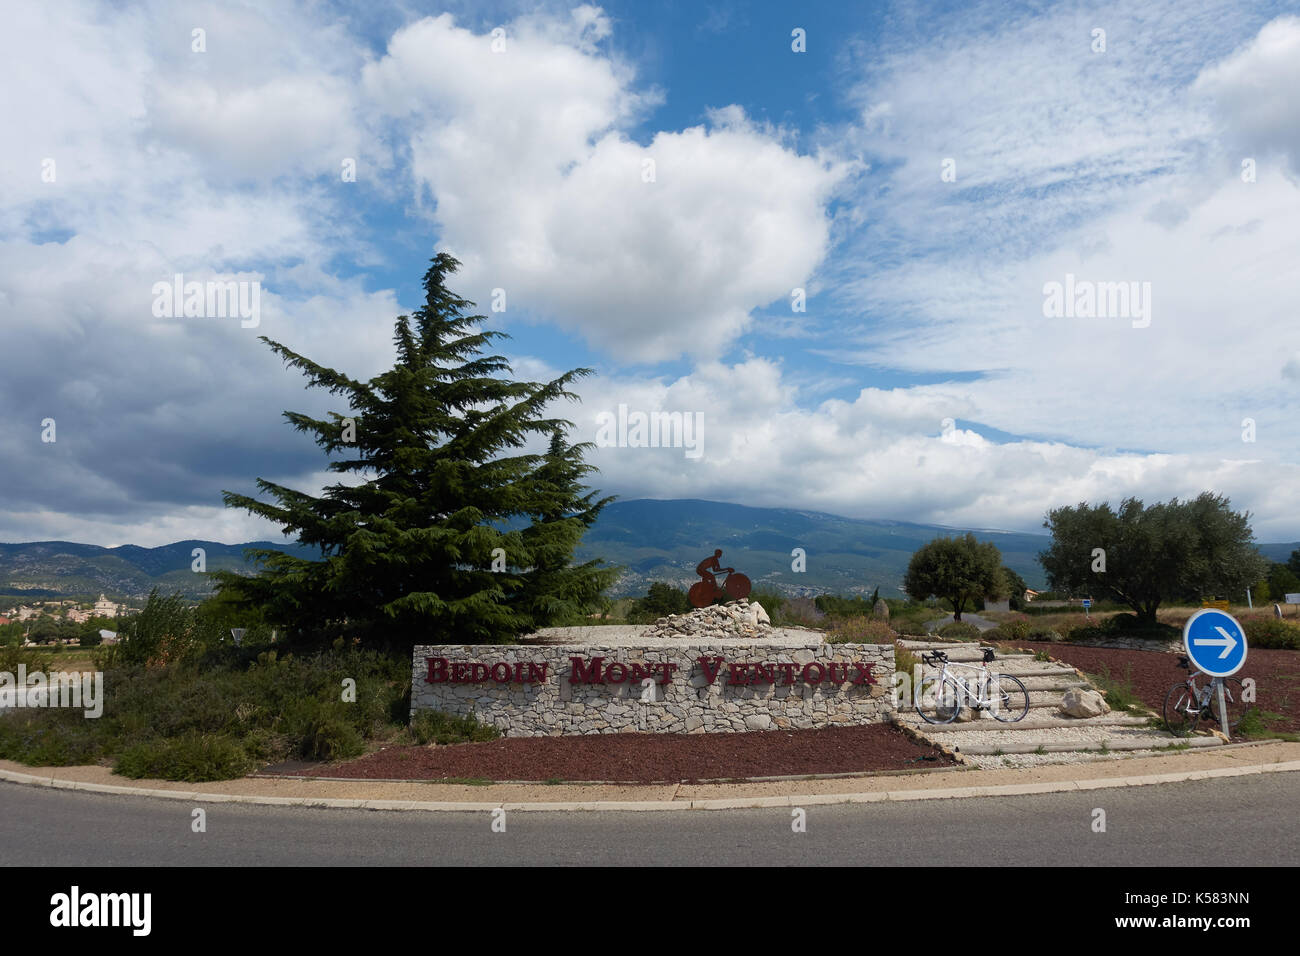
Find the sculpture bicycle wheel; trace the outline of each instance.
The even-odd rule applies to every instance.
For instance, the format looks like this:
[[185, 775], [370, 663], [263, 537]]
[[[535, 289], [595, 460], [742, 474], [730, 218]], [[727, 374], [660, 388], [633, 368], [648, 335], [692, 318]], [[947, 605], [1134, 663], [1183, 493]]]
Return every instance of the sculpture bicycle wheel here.
[[751, 582], [747, 576], [737, 573], [730, 573], [724, 585], [724, 590], [731, 599], [736, 600], [747, 598], [751, 590]]
[[714, 600], [715, 589], [710, 587], [706, 581], [700, 581], [693, 585], [688, 592], [688, 599], [691, 605], [696, 608], [702, 608], [708, 606]]

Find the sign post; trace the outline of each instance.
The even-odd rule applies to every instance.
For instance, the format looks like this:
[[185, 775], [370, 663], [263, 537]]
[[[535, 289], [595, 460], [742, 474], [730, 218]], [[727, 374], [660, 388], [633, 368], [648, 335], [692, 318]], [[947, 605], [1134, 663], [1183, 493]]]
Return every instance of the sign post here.
[[1092, 604], [1091, 598], [1084, 598], [1081, 603], [1085, 611], [1085, 617], [1090, 619], [1090, 612], [1089, 610]]
[[[1205, 608], [1190, 616], [1184, 628], [1184, 648], [1193, 665], [1211, 678], [1222, 678], [1236, 673], [1244, 664], [1247, 654], [1247, 643], [1243, 627], [1231, 615], [1217, 608]], [[1231, 738], [1222, 680], [1217, 682], [1217, 694], [1222, 730], [1226, 738]]]
[[[1300, 593], [1287, 593], [1285, 596], [1285, 600], [1287, 604], [1300, 605]], [[1298, 608], [1298, 615], [1300, 615], [1300, 608]]]

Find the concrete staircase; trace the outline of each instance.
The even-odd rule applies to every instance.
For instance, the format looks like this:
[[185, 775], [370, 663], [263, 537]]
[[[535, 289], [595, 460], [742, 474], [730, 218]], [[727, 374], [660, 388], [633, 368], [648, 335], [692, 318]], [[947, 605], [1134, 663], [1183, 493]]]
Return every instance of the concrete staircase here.
[[[1058, 709], [1066, 689], [1093, 686], [1072, 667], [1055, 661], [1036, 661], [1031, 653], [998, 654], [989, 669], [1019, 677], [1029, 694], [1029, 711], [1021, 721], [1003, 724], [982, 711], [974, 720], [967, 708], [950, 724], [930, 724], [921, 717], [909, 700], [898, 712], [897, 721], [935, 743], [962, 756], [966, 763], [981, 767], [1026, 767], [1049, 763], [1087, 762], [1189, 747], [1213, 747], [1224, 743], [1218, 736], [1198, 736], [1180, 739], [1152, 724], [1148, 716], [1111, 713], [1090, 719], [1063, 716]], [[962, 643], [905, 639], [897, 642], [919, 659], [922, 653], [942, 649], [952, 663], [979, 664], [985, 645], [972, 642]], [[930, 665], [922, 665], [925, 675], [935, 672]], [[968, 677], [976, 672], [959, 670], [961, 676]]]

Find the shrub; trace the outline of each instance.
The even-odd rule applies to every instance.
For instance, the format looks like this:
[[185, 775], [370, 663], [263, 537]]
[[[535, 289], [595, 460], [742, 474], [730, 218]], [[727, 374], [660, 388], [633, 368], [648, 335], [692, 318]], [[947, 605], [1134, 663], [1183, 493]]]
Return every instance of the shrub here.
[[928, 635], [924, 622], [915, 617], [906, 617], [897, 619], [891, 618], [890, 625], [899, 636], [907, 636], [924, 637]]
[[937, 635], [947, 640], [960, 641], [974, 641], [980, 637], [980, 631], [976, 626], [967, 622], [954, 621], [943, 625], [936, 630]]
[[[340, 759], [362, 753], [366, 739], [386, 738], [406, 726], [410, 712], [411, 660], [343, 647], [300, 657], [249, 647], [236, 648], [228, 643], [182, 661], [105, 667], [104, 715], [87, 721], [78, 710], [24, 710], [0, 715], [0, 757], [41, 765], [85, 764], [118, 757], [121, 773], [187, 779], [167, 773], [242, 774], [256, 762], [271, 762], [298, 755], [322, 759]], [[355, 679], [355, 702], [342, 702], [343, 680]], [[233, 756], [222, 741], [237, 743], [242, 750]], [[0, 648], [0, 662], [19, 651]]]
[[645, 597], [638, 599], [629, 607], [626, 617], [629, 623], [652, 623], [660, 618], [673, 614], [683, 614], [692, 610], [687, 593], [669, 584], [661, 582], [652, 582]]
[[359, 731], [343, 717], [323, 711], [310, 721], [301, 739], [299, 751], [304, 758], [331, 761], [345, 759], [361, 754], [365, 748], [364, 741]]
[[773, 616], [773, 623], [779, 625], [820, 626], [826, 615], [818, 609], [812, 599], [805, 596], [801, 596], [785, 601], [779, 610], [779, 621]]
[[1014, 617], [1001, 623], [994, 629], [986, 634], [989, 639], [1000, 641], [1021, 641], [1028, 640], [1033, 626], [1027, 618], [1021, 617]]
[[218, 780], [241, 776], [252, 769], [252, 762], [238, 742], [226, 736], [189, 733], [177, 738], [156, 738], [131, 745], [119, 755], [115, 772], [130, 778], [152, 778], [192, 782]]
[[885, 622], [879, 619], [856, 616], [844, 618], [836, 618], [831, 620], [825, 640], [829, 643], [892, 644], [897, 636], [894, 630]]
[[470, 742], [478, 742], [500, 738], [501, 732], [494, 726], [480, 723], [471, 716], [457, 716], [429, 710], [422, 710], [412, 719], [410, 728], [412, 735], [419, 744], [452, 744]]
[[1135, 712], [1145, 709], [1133, 686], [1131, 666], [1126, 665], [1123, 679], [1118, 679], [1112, 676], [1108, 667], [1103, 664], [1100, 674], [1089, 675], [1090, 679], [1100, 688], [1104, 695], [1106, 702], [1115, 712]]
[[915, 669], [921, 664], [920, 658], [915, 655], [905, 647], [895, 644], [895, 671], [907, 674], [909, 677], [915, 673]]
[[1280, 619], [1268, 617], [1251, 617], [1241, 621], [1249, 645], [1254, 647], [1280, 649], [1300, 649], [1300, 626]]

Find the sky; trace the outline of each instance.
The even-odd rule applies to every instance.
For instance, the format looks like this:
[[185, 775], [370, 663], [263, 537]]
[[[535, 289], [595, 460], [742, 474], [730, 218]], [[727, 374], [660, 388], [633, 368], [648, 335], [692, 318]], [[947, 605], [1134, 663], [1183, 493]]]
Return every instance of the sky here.
[[[1300, 4], [1198, 2], [977, 4], [917, 3], [93, 3], [15, 5], [0, 40], [0, 541], [71, 540], [102, 545], [279, 539], [276, 526], [222, 504], [222, 491], [255, 494], [257, 477], [313, 492], [332, 479], [319, 448], [284, 422], [283, 411], [346, 411], [279, 361], [260, 336], [363, 380], [391, 367], [393, 319], [419, 307], [428, 259], [445, 250], [463, 263], [451, 287], [474, 302], [518, 378], [544, 382], [578, 366], [596, 370], [556, 412], [574, 422], [570, 440], [592, 442], [593, 485], [622, 498], [695, 498], [984, 529], [1041, 531], [1047, 510], [1084, 501], [1163, 500], [1214, 491], [1250, 513], [1258, 541], [1300, 538]], [[166, 301], [176, 275], [185, 283], [236, 283], [249, 309], [236, 315]], [[697, 427], [656, 447], [608, 425], [624, 416], [676, 413]]]

